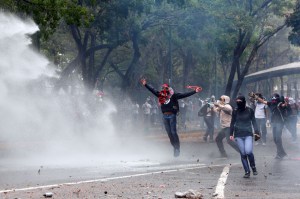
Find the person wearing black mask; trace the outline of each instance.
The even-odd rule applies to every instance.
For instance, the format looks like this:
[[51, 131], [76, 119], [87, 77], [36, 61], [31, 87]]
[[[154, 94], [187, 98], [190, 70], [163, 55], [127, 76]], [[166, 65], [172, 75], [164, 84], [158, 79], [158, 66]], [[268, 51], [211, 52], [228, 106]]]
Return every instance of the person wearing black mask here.
[[180, 154], [180, 143], [179, 138], [177, 132], [176, 125], [177, 121], [176, 117], [177, 113], [179, 110], [179, 106], [178, 99], [180, 99], [191, 96], [192, 95], [201, 91], [202, 89], [203, 88], [197, 86], [189, 87], [195, 90], [190, 92], [184, 93], [174, 93], [173, 89], [167, 84], [163, 84], [160, 91], [155, 90], [154, 88], [147, 84], [146, 78], [145, 80], [144, 78], [140, 80], [142, 85], [144, 86], [157, 97], [158, 97], [160, 107], [163, 114], [163, 119], [164, 125], [171, 143], [174, 149], [174, 157], [178, 157]]
[[[255, 164], [255, 161], [253, 151], [253, 136], [252, 127], [254, 128], [255, 134], [255, 141], [259, 139], [259, 133], [257, 124], [255, 118], [253, 109], [246, 107], [246, 100], [244, 96], [238, 96], [236, 100], [237, 108], [233, 111], [232, 118], [230, 126], [230, 139], [235, 140], [239, 148], [241, 157], [242, 164], [245, 171], [244, 178], [250, 178], [250, 168], [251, 167], [254, 176], [258, 174]], [[249, 167], [249, 163], [250, 163], [250, 167]]]
[[270, 101], [266, 101], [258, 96], [252, 93], [248, 94], [253, 96], [257, 101], [265, 104], [269, 107], [271, 115], [271, 122], [273, 137], [277, 150], [277, 155], [276, 153], [275, 159], [281, 159], [287, 156], [287, 155], [283, 147], [282, 140], [282, 131], [284, 126], [285, 118], [285, 114], [286, 105], [285, 105], [283, 97], [279, 97], [281, 96], [277, 93], [274, 93]]

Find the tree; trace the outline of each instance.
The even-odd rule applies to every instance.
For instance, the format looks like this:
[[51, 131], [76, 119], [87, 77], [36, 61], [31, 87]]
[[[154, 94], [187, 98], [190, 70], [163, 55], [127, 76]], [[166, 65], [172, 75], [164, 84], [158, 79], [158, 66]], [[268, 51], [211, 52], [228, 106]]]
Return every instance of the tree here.
[[[263, 0], [231, 1], [218, 1], [208, 2], [204, 0], [202, 1], [207, 6], [206, 8], [214, 17], [219, 26], [218, 30], [220, 35], [229, 40], [230, 46], [223, 46], [228, 49], [222, 53], [226, 53], [228, 50], [231, 51], [231, 59], [232, 57], [230, 72], [225, 91], [225, 94], [235, 97], [239, 91], [244, 78], [248, 71], [258, 50], [267, 40], [284, 27], [287, 25], [283, 22], [279, 25], [273, 23], [275, 16], [282, 17], [284, 16], [285, 12], [289, 10], [293, 4], [291, 1], [273, 0]], [[231, 95], [234, 77], [237, 76], [237, 84], [232, 94]], [[222, 44], [217, 49], [222, 49]]]

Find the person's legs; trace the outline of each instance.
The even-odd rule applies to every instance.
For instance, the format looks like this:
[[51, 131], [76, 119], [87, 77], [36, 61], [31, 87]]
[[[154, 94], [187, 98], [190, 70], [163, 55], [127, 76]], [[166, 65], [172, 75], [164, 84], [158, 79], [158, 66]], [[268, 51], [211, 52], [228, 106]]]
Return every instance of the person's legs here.
[[266, 143], [267, 128], [266, 127], [266, 118], [262, 118], [260, 123], [260, 127], [262, 138], [263, 145], [265, 143]]
[[266, 143], [266, 132], [267, 134], [266, 125], [266, 119], [264, 118], [256, 118], [256, 120], [259, 130], [261, 133], [261, 137], [262, 139], [258, 142]]
[[211, 117], [211, 119], [210, 130], [209, 135], [210, 139], [209, 137], [210, 142], [213, 142], [214, 140], [214, 135], [215, 121], [214, 117]]
[[218, 134], [215, 140], [217, 145], [222, 157], [227, 157], [227, 155], [225, 151], [223, 143], [223, 139], [225, 138], [225, 134], [226, 128], [222, 128]]
[[237, 143], [231, 140], [230, 139], [230, 127], [226, 128], [225, 129], [225, 133], [226, 139], [228, 144], [239, 153], [240, 153], [239, 147], [238, 147]]
[[210, 130], [209, 122], [209, 118], [211, 117], [206, 117], [205, 115], [204, 120], [204, 122], [206, 126], [206, 131], [204, 137], [203, 135], [203, 139], [206, 143], [207, 139], [207, 138], [209, 134], [209, 128]]
[[288, 129], [292, 136], [292, 140], [295, 141], [297, 140], [297, 116], [291, 116], [289, 117], [288, 118], [288, 119], [286, 123], [286, 128]]
[[245, 152], [249, 161], [251, 169], [252, 169], [254, 175], [257, 175], [257, 172], [255, 164], [255, 160], [253, 152], [253, 138], [252, 136], [249, 136], [245, 137]]
[[283, 148], [282, 141], [282, 137], [283, 123], [274, 123], [272, 124], [273, 128], [273, 138], [276, 145], [277, 151], [276, 159], [280, 159], [284, 157], [285, 155], [286, 157], [286, 154]]
[[164, 126], [170, 140], [171, 145], [174, 147], [174, 144], [171, 131], [170, 119], [168, 115], [163, 115], [163, 120]]
[[243, 177], [249, 177], [250, 175], [250, 170], [245, 149], [245, 137], [239, 137], [235, 138], [236, 141], [240, 151], [241, 159], [243, 167], [245, 171], [245, 176]]
[[174, 114], [170, 114], [172, 115], [163, 115], [163, 119], [165, 128], [167, 132], [168, 136], [170, 140], [170, 142], [174, 149], [174, 155], [175, 157], [179, 156], [180, 152], [180, 145], [179, 138], [177, 133], [176, 126], [177, 121], [176, 120], [176, 115]]
[[177, 119], [175, 114], [172, 114], [170, 118], [170, 121], [171, 133], [174, 144], [174, 146], [176, 149], [180, 149], [180, 145], [179, 138], [178, 136], [176, 127]]

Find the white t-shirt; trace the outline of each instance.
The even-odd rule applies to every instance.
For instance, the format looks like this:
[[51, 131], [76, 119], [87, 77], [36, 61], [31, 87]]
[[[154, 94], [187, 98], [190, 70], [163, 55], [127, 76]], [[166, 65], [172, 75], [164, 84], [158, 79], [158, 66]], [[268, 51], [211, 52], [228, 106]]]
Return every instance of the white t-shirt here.
[[260, 118], [258, 119], [266, 118], [265, 110], [267, 107], [265, 104], [261, 103], [256, 103], [255, 114], [255, 118]]

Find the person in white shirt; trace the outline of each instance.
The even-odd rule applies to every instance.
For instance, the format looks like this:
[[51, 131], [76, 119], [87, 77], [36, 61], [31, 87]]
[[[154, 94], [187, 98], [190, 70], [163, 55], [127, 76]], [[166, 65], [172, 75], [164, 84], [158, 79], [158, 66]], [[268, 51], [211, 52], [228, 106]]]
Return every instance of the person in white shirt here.
[[144, 116], [144, 120], [145, 130], [148, 131], [150, 127], [151, 117], [150, 119], [151, 115], [151, 109], [152, 107], [150, 103], [149, 104], [150, 98], [147, 98], [146, 102], [142, 105], [143, 114]]
[[[267, 133], [266, 124], [270, 122], [267, 119], [267, 105], [258, 101], [255, 101], [255, 117], [258, 127], [258, 128], [261, 133], [261, 142], [255, 142], [258, 144], [262, 142], [262, 145], [266, 145], [266, 137]], [[256, 94], [259, 98], [263, 99], [263, 97], [261, 93], [256, 93]]]

